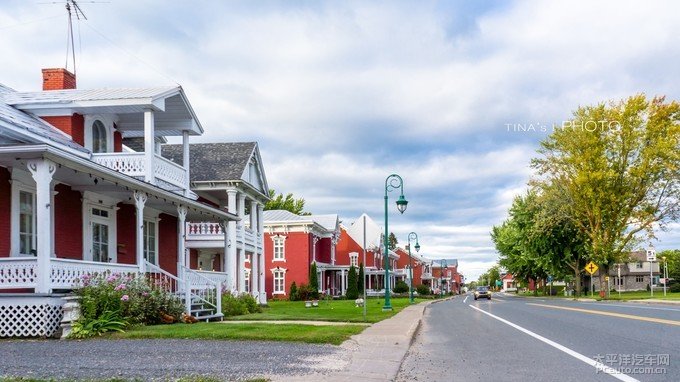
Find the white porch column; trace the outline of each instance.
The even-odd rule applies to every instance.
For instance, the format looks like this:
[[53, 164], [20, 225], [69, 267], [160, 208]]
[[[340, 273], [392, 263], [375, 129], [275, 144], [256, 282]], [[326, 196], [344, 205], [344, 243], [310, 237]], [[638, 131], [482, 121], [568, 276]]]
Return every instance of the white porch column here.
[[244, 233], [245, 226], [244, 221], [245, 215], [245, 211], [246, 195], [242, 193], [238, 193], [238, 215], [240, 219], [238, 224], [240, 224], [240, 228], [243, 240], [238, 248], [238, 252], [239, 254], [237, 264], [237, 273], [238, 277], [237, 280], [238, 292], [242, 294], [245, 290], [245, 231]]
[[345, 295], [346, 289], [345, 271], [343, 268], [341, 271], [341, 295]]
[[36, 207], [37, 267], [37, 284], [35, 290], [38, 293], [51, 293], [51, 277], [50, 260], [53, 252], [52, 233], [52, 210], [51, 206], [52, 194], [52, 188], [51, 183], [57, 167], [52, 161], [44, 159], [28, 160], [27, 167], [36, 183]]
[[[227, 279], [227, 289], [233, 292], [236, 291], [237, 281], [236, 277], [237, 267], [237, 255], [236, 257], [237, 242], [236, 237], [237, 221], [225, 221], [226, 225], [225, 246], [225, 270], [228, 276]], [[235, 189], [227, 190], [227, 207], [229, 213], [236, 214], [237, 210], [236, 201], [237, 192]]]
[[255, 233], [257, 233], [259, 228], [258, 225], [258, 205], [257, 201], [251, 199], [250, 204], [250, 226], [251, 230]]
[[145, 161], [145, 171], [144, 180], [149, 183], [155, 184], [154, 169], [155, 143], [155, 131], [154, 112], [151, 110], [144, 110], [144, 139]]
[[258, 242], [256, 245], [256, 255], [259, 259], [258, 263], [259, 263], [258, 275], [259, 285], [258, 292], [259, 290], [259, 300], [260, 304], [267, 304], [267, 299], [265, 283], [265, 277], [264, 273], [265, 267], [264, 244], [264, 219], [263, 217], [264, 205], [257, 203], [257, 238]]
[[[179, 262], [181, 266], [186, 267], [189, 265], [186, 258], [186, 222], [187, 208], [184, 206], [177, 206], [178, 216], [178, 253], [177, 257]], [[178, 268], [178, 275], [180, 271]]]
[[146, 193], [135, 191], [133, 195], [134, 196], [136, 211], [136, 258], [137, 264], [139, 268], [139, 272], [144, 273], [146, 272], [145, 260], [144, 255], [144, 249], [143, 216], [144, 218], [143, 212], [147, 197]]
[[244, 249], [239, 249], [238, 252], [239, 253], [238, 260], [238, 293], [244, 293], [246, 285], [245, 278], [246, 270], [245, 265], [245, 261], [246, 253]]
[[185, 196], [189, 195], [190, 187], [190, 157], [189, 152], [190, 154], [189, 145], [189, 132], [185, 130], [182, 132], [183, 136], [182, 142], [183, 162], [183, 166], [186, 172]]
[[256, 251], [251, 254], [251, 270], [250, 277], [251, 275], [250, 282], [252, 287], [251, 289], [251, 293], [258, 302], [260, 297], [259, 294], [260, 272], [260, 262], [259, 253]]

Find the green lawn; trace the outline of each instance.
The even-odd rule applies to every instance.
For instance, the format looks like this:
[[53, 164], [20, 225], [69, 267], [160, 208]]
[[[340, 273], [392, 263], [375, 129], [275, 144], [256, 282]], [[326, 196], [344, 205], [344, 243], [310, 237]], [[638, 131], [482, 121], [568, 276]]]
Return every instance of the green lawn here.
[[[654, 296], [651, 296], [649, 291], [641, 291], [621, 292], [621, 297], [619, 298], [618, 292], [610, 292], [608, 299], [613, 300], [626, 300], [649, 299], [654, 299], [673, 300], [680, 301], [680, 292], [671, 293], [667, 291], [666, 297], [663, 296], [663, 290], [654, 289]], [[596, 297], [600, 297], [596, 293]]]
[[303, 342], [308, 343], [325, 343], [339, 345], [351, 336], [359, 333], [364, 330], [364, 326], [351, 325], [329, 326], [320, 326], [293, 324], [278, 324], [252, 323], [234, 324], [213, 322], [208, 323], [142, 326], [130, 329], [123, 333], [112, 333], [106, 338], [126, 339], [200, 339], [223, 340], [257, 340]]
[[[304, 320], [323, 321], [346, 322], [364, 322], [375, 323], [390, 317], [394, 315], [409, 305], [409, 298], [394, 298], [390, 300], [394, 311], [383, 312], [384, 299], [374, 298], [369, 298], [366, 305], [367, 309], [366, 321], [363, 320], [363, 307], [356, 307], [353, 300], [319, 300], [319, 307], [305, 308], [305, 301], [280, 301], [270, 300], [261, 313], [257, 313], [226, 318], [229, 320]], [[416, 304], [428, 300], [422, 299], [415, 299]]]

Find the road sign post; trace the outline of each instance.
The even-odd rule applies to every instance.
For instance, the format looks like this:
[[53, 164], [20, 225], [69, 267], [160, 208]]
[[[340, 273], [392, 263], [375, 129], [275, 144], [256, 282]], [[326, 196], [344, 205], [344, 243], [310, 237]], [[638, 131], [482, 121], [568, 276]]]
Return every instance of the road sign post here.
[[591, 282], [591, 297], [595, 296], [594, 295], [593, 286], [593, 274], [598, 271], [598, 266], [593, 262], [591, 261], [586, 265], [585, 270], [590, 274]]
[[650, 266], [650, 278], [649, 282], [651, 297], [653, 297], [653, 264], [655, 260], [656, 262], [656, 252], [654, 246], [650, 245], [650, 247], [647, 251], [647, 261], [649, 262]]

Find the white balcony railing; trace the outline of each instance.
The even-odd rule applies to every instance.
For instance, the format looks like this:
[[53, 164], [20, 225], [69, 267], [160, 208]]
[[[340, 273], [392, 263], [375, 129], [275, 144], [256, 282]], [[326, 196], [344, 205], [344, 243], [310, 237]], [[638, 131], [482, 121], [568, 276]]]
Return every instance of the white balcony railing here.
[[[147, 172], [146, 165], [145, 153], [141, 152], [120, 152], [116, 153], [95, 153], [91, 155], [94, 162], [114, 170], [133, 177], [144, 178]], [[154, 154], [153, 164], [153, 172], [152, 176], [155, 180], [159, 180], [182, 190], [186, 190], [188, 173], [185, 168], [159, 155]]]
[[[188, 241], [224, 241], [224, 231], [222, 227], [219, 223], [211, 222], [186, 222], [186, 236]], [[244, 243], [251, 246], [261, 248], [263, 242], [262, 237], [248, 227], [242, 226], [237, 226], [236, 231], [236, 239], [237, 243]]]
[[29, 288], [35, 287], [37, 283], [37, 261], [35, 257], [11, 257], [0, 259], [0, 289]]

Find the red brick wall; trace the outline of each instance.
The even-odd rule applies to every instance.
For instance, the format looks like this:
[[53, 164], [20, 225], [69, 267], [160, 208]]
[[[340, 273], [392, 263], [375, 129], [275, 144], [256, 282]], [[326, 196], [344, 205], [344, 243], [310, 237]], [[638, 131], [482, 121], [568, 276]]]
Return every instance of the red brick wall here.
[[62, 68], [52, 68], [48, 69], [42, 69], [43, 81], [43, 90], [53, 90], [76, 89], [76, 78], [74, 74]]
[[113, 135], [114, 141], [114, 152], [122, 152], [122, 134], [118, 131], [114, 131]]
[[[327, 263], [331, 263], [331, 250], [332, 242], [331, 238], [323, 238], [318, 240], [317, 244], [316, 255], [317, 261]], [[310, 239], [311, 241], [311, 235], [309, 235]]]
[[159, 216], [161, 220], [159, 223], [159, 236], [158, 240], [159, 244], [159, 266], [163, 269], [175, 275], [177, 274], [177, 264], [178, 260], [177, 256], [178, 240], [178, 235], [177, 228], [178, 222], [176, 217], [166, 214], [162, 214]]
[[[265, 259], [264, 274], [265, 272], [265, 289], [269, 298], [288, 298], [290, 290], [290, 286], [293, 281], [298, 285], [303, 284], [308, 284], [310, 264], [312, 260], [311, 243], [311, 234], [293, 232], [286, 235], [285, 246], [285, 262], [281, 261], [273, 262], [273, 242], [271, 234], [265, 233], [264, 243]], [[286, 295], [272, 295], [273, 289], [273, 274], [272, 269], [278, 267], [286, 269], [285, 280], [285, 287]]]
[[135, 217], [136, 213], [134, 205], [122, 203], [118, 203], [117, 220], [117, 239], [118, 243], [117, 250], [117, 262], [125, 264], [136, 264], [136, 234], [135, 229], [136, 221]]
[[196, 249], [190, 249], [190, 268], [193, 269], [197, 269], [198, 267], [198, 250]]
[[[361, 246], [352, 239], [343, 228], [340, 234], [340, 238], [336, 246], [336, 260], [335, 264], [340, 265], [349, 266], [350, 262], [349, 253], [354, 252], [358, 253], [359, 257], [358, 262], [363, 264], [363, 255]], [[372, 259], [369, 259], [369, 256], [367, 252], [367, 263], [372, 263]]]
[[58, 116], [42, 117], [45, 121], [58, 129], [71, 136], [72, 140], [84, 147], [84, 117], [79, 114], [74, 114], [70, 116]]
[[83, 259], [83, 230], [81, 193], [77, 191], [72, 190], [71, 187], [63, 184], [58, 184], [54, 187], [58, 194], [54, 197], [55, 239], [55, 252], [58, 258], [77, 259]]
[[4, 167], [0, 167], [0, 257], [9, 257], [11, 249], [11, 185], [9, 182], [11, 176], [8, 170]]

